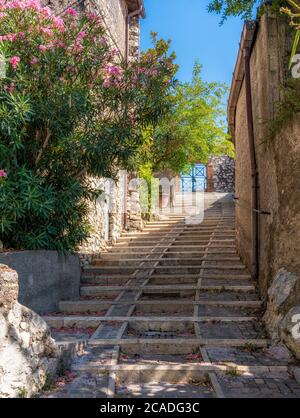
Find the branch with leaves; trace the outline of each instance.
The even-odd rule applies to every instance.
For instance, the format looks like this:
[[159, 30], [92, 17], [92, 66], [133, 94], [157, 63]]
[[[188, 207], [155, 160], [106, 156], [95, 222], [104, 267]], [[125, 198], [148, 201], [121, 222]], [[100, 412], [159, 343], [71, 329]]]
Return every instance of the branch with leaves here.
[[300, 0], [287, 0], [288, 4], [289, 2], [290, 7], [283, 7], [280, 9], [282, 13], [286, 14], [290, 19], [290, 24], [296, 31], [295, 37], [292, 49], [291, 57], [290, 61], [289, 68], [291, 68], [293, 63], [293, 59], [296, 54], [297, 50], [300, 40]]

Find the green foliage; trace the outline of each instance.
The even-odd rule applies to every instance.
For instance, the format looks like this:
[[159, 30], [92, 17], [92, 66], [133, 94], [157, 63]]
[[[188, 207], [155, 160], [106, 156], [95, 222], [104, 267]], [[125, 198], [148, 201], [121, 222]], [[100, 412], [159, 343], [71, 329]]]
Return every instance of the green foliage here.
[[153, 171], [169, 169], [176, 173], [187, 171], [191, 163], [200, 162], [206, 162], [210, 156], [215, 155], [227, 154], [233, 156], [233, 146], [227, 133], [224, 121], [225, 112], [223, 103], [227, 88], [223, 85], [216, 83], [205, 83], [201, 77], [201, 66], [196, 62], [191, 83], [178, 83], [169, 99], [171, 104], [170, 112], [159, 124], [145, 133], [146, 140], [140, 150], [139, 163], [146, 164], [150, 162]]
[[275, 118], [269, 124], [269, 132], [265, 140], [267, 142], [273, 140], [280, 131], [285, 127], [292, 121], [296, 114], [300, 112], [300, 103], [299, 99], [300, 95], [300, 79], [289, 78], [285, 84], [282, 88], [282, 92], [283, 96], [282, 100], [278, 104]]
[[290, 61], [289, 65], [289, 69], [291, 69], [293, 63], [293, 59], [296, 54], [297, 50], [300, 40], [300, 1], [298, 0], [287, 0], [289, 7], [283, 7], [281, 8], [281, 12], [287, 15], [290, 19], [290, 26], [294, 28], [296, 32], [294, 41], [292, 49]]
[[[222, 22], [224, 22], [228, 17], [233, 16], [239, 16], [244, 19], [252, 19], [255, 12], [259, 7], [259, 13], [263, 13], [265, 5], [258, 0], [211, 0], [208, 7], [208, 11], [214, 13], [220, 14], [222, 17]], [[286, 4], [286, 0], [273, 0], [272, 3], [273, 10], [279, 11], [280, 7]], [[269, 2], [265, 2], [266, 5]]]
[[6, 58], [6, 76], [0, 85], [0, 238], [7, 247], [19, 249], [49, 249], [63, 251], [72, 251], [87, 238], [89, 231], [87, 216], [88, 202], [95, 199], [102, 192], [91, 187], [87, 177], [115, 177], [117, 168], [126, 168], [129, 161], [144, 141], [144, 130], [147, 126], [158, 122], [169, 110], [168, 92], [172, 85], [176, 67], [173, 63], [174, 56], [169, 54], [169, 43], [153, 37], [153, 48], [143, 54], [140, 62], [125, 63], [120, 61], [116, 51], [111, 49], [102, 20], [94, 14], [78, 14], [74, 9], [68, 9], [63, 19], [53, 15], [49, 9], [43, 8], [34, 0], [30, 0], [1, 6], [1, 52]]
[[237, 367], [230, 367], [226, 370], [225, 374], [228, 376], [233, 377], [240, 377], [242, 375], [241, 371], [239, 371]]

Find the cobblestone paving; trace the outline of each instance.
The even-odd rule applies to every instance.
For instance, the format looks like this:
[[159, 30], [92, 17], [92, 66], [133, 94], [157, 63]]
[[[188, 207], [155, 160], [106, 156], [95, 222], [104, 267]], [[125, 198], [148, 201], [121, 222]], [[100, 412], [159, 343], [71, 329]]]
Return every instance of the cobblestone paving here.
[[[92, 266], [87, 266], [83, 272], [80, 302], [61, 302], [60, 312], [46, 318], [49, 324], [61, 323], [65, 326], [54, 330], [53, 335], [59, 341], [72, 342], [83, 339], [87, 345], [74, 361], [70, 370], [58, 379], [56, 386], [40, 396], [52, 398], [70, 397], [91, 398], [116, 397], [180, 398], [245, 397], [300, 398], [300, 383], [294, 378], [293, 369], [299, 366], [288, 350], [269, 341], [262, 323], [262, 307], [248, 271], [242, 264], [236, 252], [234, 237], [234, 208], [229, 196], [214, 194], [206, 194], [204, 219], [197, 212], [197, 207], [192, 200], [196, 196], [192, 195], [185, 209], [193, 211], [187, 220], [176, 205], [171, 215], [167, 209], [160, 220], [149, 223], [142, 233], [124, 233], [119, 242], [109, 252], [96, 256]], [[96, 319], [92, 312], [101, 313], [98, 329], [93, 329]]]

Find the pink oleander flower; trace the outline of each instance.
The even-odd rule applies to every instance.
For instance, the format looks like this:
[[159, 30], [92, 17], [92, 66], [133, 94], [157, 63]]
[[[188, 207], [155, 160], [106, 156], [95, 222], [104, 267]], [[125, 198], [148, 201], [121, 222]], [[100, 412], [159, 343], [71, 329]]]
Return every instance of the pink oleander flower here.
[[62, 18], [55, 16], [53, 18], [52, 16], [52, 21], [55, 27], [61, 30], [65, 29], [64, 28], [64, 22]]
[[19, 32], [18, 35], [19, 38], [24, 39], [26, 35], [25, 34], [24, 32]]
[[20, 57], [16, 56], [14, 56], [9, 59], [9, 63], [12, 65], [13, 69], [16, 69], [19, 64], [21, 60]]
[[39, 0], [28, 0], [25, 2], [25, 6], [28, 8], [30, 8], [35, 9], [40, 11], [42, 8], [41, 4]]
[[114, 56], [119, 54], [119, 50], [117, 48], [113, 48], [111, 51], [112, 55]]
[[33, 57], [30, 62], [31, 65], [35, 65], [38, 61], [39, 60], [35, 57]]
[[78, 12], [73, 8], [72, 7], [68, 8], [65, 12], [67, 14], [71, 16], [77, 16]]
[[83, 46], [79, 43], [75, 43], [73, 47], [73, 51], [77, 53], [78, 53], [82, 52], [83, 48]]
[[85, 38], [87, 35], [88, 34], [84, 31], [80, 31], [77, 36], [77, 40], [81, 40]]
[[39, 50], [43, 52], [45, 52], [47, 49], [48, 48], [44, 45], [39, 45]]
[[14, 92], [15, 88], [15, 84], [12, 82], [10, 85], [8, 90], [10, 91], [8, 92], [12, 94]]
[[107, 46], [108, 45], [108, 41], [106, 37], [102, 37], [100, 38], [100, 42], [103, 46]]
[[2, 12], [0, 12], [0, 19], [4, 18], [8, 15], [6, 13]]
[[6, 34], [8, 35], [3, 35], [0, 37], [1, 39], [1, 41], [10, 41], [14, 42], [17, 38], [17, 34]]
[[53, 34], [53, 33], [52, 29], [51, 29], [47, 27], [42, 27], [41, 30], [43, 33], [49, 36], [52, 36]]
[[47, 17], [51, 17], [52, 16], [52, 12], [50, 8], [48, 7], [45, 7], [41, 8], [40, 12], [45, 16]]
[[122, 71], [119, 67], [112, 65], [108, 65], [110, 64], [106, 65], [105, 69], [107, 74], [110, 75], [119, 75], [123, 72]]
[[57, 46], [60, 48], [64, 48], [65, 46], [65, 44], [60, 40], [57, 41]]
[[5, 170], [1, 169], [0, 170], [0, 178], [6, 178], [7, 176], [7, 174]]
[[110, 78], [106, 78], [103, 83], [103, 87], [105, 88], [109, 88], [112, 87], [112, 83]]
[[100, 17], [95, 13], [89, 13], [87, 16], [90, 21], [100, 23], [102, 21]]

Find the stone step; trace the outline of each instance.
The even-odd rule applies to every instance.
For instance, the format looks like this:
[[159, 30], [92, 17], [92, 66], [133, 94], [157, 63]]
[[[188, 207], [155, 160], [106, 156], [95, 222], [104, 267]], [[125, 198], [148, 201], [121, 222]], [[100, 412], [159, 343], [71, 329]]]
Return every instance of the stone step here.
[[[247, 366], [234, 363], [230, 366], [224, 365], [219, 365], [203, 362], [195, 364], [191, 363], [184, 364], [180, 363], [167, 363], [162, 362], [159, 364], [140, 364], [137, 360], [135, 364], [99, 365], [91, 366], [90, 371], [94, 368], [102, 371], [118, 373], [118, 378], [123, 379], [127, 382], [140, 382], [138, 383], [146, 382], [149, 378], [149, 381], [170, 381], [179, 382], [187, 376], [191, 379], [191, 375], [185, 375], [189, 372], [196, 373], [199, 372], [198, 377], [195, 373], [194, 377], [195, 378], [205, 377], [206, 373], [221, 372], [229, 372], [233, 369], [241, 373], [258, 374], [265, 373], [263, 374], [273, 373], [288, 372], [289, 368], [286, 366], [268, 365], [270, 366], [255, 365]], [[72, 370], [82, 371], [87, 369], [85, 366], [78, 365]]]
[[[197, 352], [200, 347], [246, 347], [251, 346], [261, 348], [269, 347], [270, 341], [265, 339], [215, 339], [193, 338], [179, 338], [175, 339], [171, 338], [167, 339], [153, 338], [154, 339], [146, 338], [142, 339], [136, 338], [130, 339], [115, 339], [109, 340], [109, 345], [120, 346], [124, 354], [133, 354], [137, 355], [150, 354], [163, 354], [178, 355], [182, 354], [187, 355], [193, 352]], [[90, 341], [90, 346], [108, 346], [108, 341], [105, 339], [95, 339]]]
[[69, 327], [88, 328], [98, 327], [100, 323], [110, 322], [117, 323], [125, 323], [127, 322], [133, 326], [139, 331], [148, 330], [156, 331], [156, 329], [162, 330], [166, 332], [177, 331], [183, 331], [188, 329], [188, 327], [195, 323], [232, 323], [234, 322], [239, 323], [255, 321], [258, 319], [254, 316], [230, 317], [214, 317], [210, 316], [206, 317], [193, 317], [157, 316], [158, 317], [150, 316], [145, 316], [141, 317], [135, 316], [126, 317], [110, 316], [76, 316], [72, 315], [68, 316], [44, 316], [43, 318], [51, 328], [65, 328]]
[[216, 231], [216, 229], [212, 228], [211, 231], [207, 230], [191, 231], [180, 230], [176, 231], [172, 229], [168, 232], [164, 231], [165, 232], [146, 231], [138, 233], [133, 233], [131, 232], [122, 234], [122, 238], [131, 239], [149, 239], [154, 237], [159, 238], [167, 236], [169, 237], [184, 238], [188, 237], [191, 238], [207, 237], [212, 238], [210, 237], [219, 238], [227, 237], [231, 239], [235, 238], [235, 233], [226, 231]]
[[185, 265], [190, 263], [194, 264], [195, 263], [199, 264], [199, 263], [204, 261], [207, 262], [240, 262], [240, 257], [223, 257], [213, 258], [208, 255], [207, 257], [201, 257], [189, 258], [191, 257], [183, 258], [185, 257], [179, 258], [145, 258], [141, 259], [137, 258], [133, 258], [121, 259], [118, 256], [113, 259], [93, 259], [92, 266], [121, 266], [125, 265], [126, 266], [131, 265], [138, 266], [142, 263], [148, 263], [159, 262], [162, 266], [162, 264], [167, 265], [173, 265], [170, 263], [177, 264], [183, 264]]
[[235, 230], [232, 228], [222, 228], [214, 226], [208, 227], [202, 227], [194, 228], [187, 226], [171, 226], [173, 227], [163, 228], [158, 227], [156, 228], [144, 228], [142, 232], [137, 232], [133, 231], [129, 232], [123, 232], [121, 236], [130, 237], [140, 237], [154, 235], [152, 236], [174, 235], [188, 235], [195, 236], [203, 234], [212, 235], [219, 235], [226, 234], [235, 236]]
[[[216, 257], [219, 255], [231, 257], [237, 257], [237, 253], [235, 249], [215, 250], [211, 250], [210, 248], [206, 251], [201, 246], [201, 249], [197, 251], [190, 251], [188, 250], [179, 252], [173, 251], [169, 251], [173, 248], [171, 246], [164, 254], [164, 258], [184, 258], [189, 257], [192, 259], [202, 257], [205, 253], [212, 257]], [[144, 259], [147, 257], [153, 257], [157, 256], [157, 253], [150, 253], [147, 246], [147, 249], [139, 249], [139, 251], [134, 251], [129, 248], [127, 252], [124, 248], [122, 252], [119, 251], [115, 252], [113, 250], [110, 252], [101, 254], [99, 260], [108, 260], [132, 258], [133, 259]], [[97, 260], [98, 255], [95, 259]]]
[[[261, 308], [263, 302], [259, 301], [215, 301], [211, 300], [203, 301], [185, 301], [164, 300], [160, 301], [154, 301], [150, 302], [144, 301], [136, 301], [135, 305], [138, 310], [146, 311], [148, 312], [162, 310], [173, 312], [175, 310], [185, 309], [191, 307], [193, 310], [195, 306], [221, 307], [247, 309], [254, 309]], [[109, 301], [90, 300], [86, 301], [61, 301], [59, 304], [59, 312], [99, 312], [104, 310], [108, 310], [111, 306], [126, 306], [129, 302], [119, 301]]]
[[[207, 247], [207, 245], [182, 245], [182, 244], [175, 246], [169, 246], [169, 243], [161, 243], [157, 245], [129, 246], [114, 246], [113, 253], [115, 254], [119, 252], [130, 253], [134, 253], [141, 252], [149, 254], [150, 251], [154, 249], [158, 251], [158, 250], [162, 250], [168, 248], [167, 252], [189, 252], [188, 249], [196, 251], [196, 249], [200, 249], [205, 250]], [[229, 251], [236, 254], [236, 249], [235, 245], [231, 245], [209, 245], [209, 251], [215, 250], [222, 251]]]
[[115, 293], [127, 290], [143, 291], [149, 293], [159, 293], [164, 294], [173, 293], [177, 293], [189, 291], [203, 290], [222, 291], [252, 292], [256, 289], [253, 285], [221, 286], [208, 286], [186, 285], [177, 286], [171, 285], [161, 286], [157, 285], [149, 286], [145, 286], [127, 285], [125, 286], [82, 286], [80, 290], [82, 296], [100, 296], [106, 293]]
[[231, 270], [236, 271], [244, 270], [247, 268], [243, 265], [217, 265], [219, 266], [213, 265], [209, 266], [205, 264], [204, 267], [200, 264], [195, 266], [191, 265], [181, 266], [177, 265], [161, 266], [149, 265], [151, 266], [140, 265], [136, 267], [134, 266], [103, 266], [105, 267], [97, 266], [88, 266], [84, 268], [84, 274], [90, 274], [88, 273], [97, 274], [106, 274], [113, 273], [127, 274], [134, 273], [135, 269], [142, 270], [155, 270], [155, 272], [168, 273], [175, 269], [175, 274], [181, 270], [182, 274], [187, 273], [187, 274], [201, 270]]
[[[205, 242], [205, 243], [209, 240], [211, 240], [211, 243], [230, 243], [235, 242], [235, 238], [231, 237], [226, 238], [215, 236], [217, 237], [211, 237], [211, 235], [199, 235], [196, 237], [185, 236], [167, 235], [163, 235], [163, 241], [171, 240], [176, 238], [176, 242], [191, 244]], [[162, 240], [161, 237], [156, 237], [152, 236], [147, 236], [135, 238], [131, 237], [120, 237], [117, 244], [118, 246], [124, 243], [150, 243], [148, 242], [158, 243]]]
[[[174, 275], [162, 275], [152, 274], [149, 278], [149, 283], [154, 284], [161, 284], [159, 285], [168, 284], [173, 285], [190, 284], [188, 283], [195, 284], [200, 280], [198, 279], [204, 279], [201, 281], [209, 281], [209, 284], [217, 284], [221, 283], [222, 285], [231, 284], [244, 284], [251, 285], [252, 283], [250, 275], [226, 275], [222, 274], [216, 275], [202, 275], [196, 274]], [[125, 285], [129, 281], [133, 282], [136, 280], [135, 277], [128, 275], [101, 276], [101, 275], [88, 274], [82, 276], [81, 281], [83, 284], [116, 285]]]

